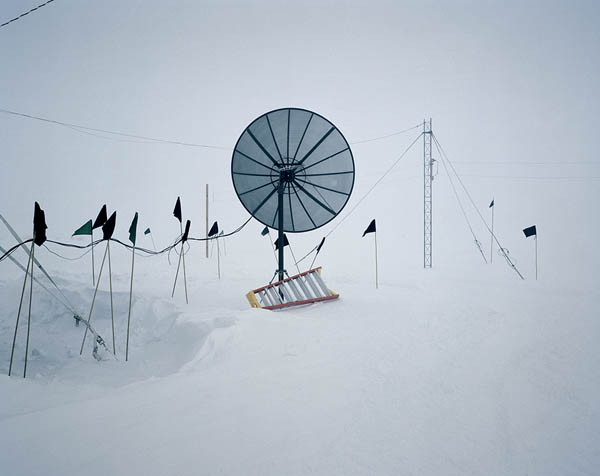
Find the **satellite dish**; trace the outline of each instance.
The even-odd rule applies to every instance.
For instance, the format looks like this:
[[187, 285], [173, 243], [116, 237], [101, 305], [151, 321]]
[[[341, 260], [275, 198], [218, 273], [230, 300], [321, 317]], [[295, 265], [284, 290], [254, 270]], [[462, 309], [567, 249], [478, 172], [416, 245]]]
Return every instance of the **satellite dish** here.
[[[266, 226], [278, 230], [280, 240], [284, 232], [303, 232], [313, 230], [330, 222], [345, 206], [352, 192], [355, 172], [353, 156], [348, 143], [339, 130], [328, 120], [316, 113], [299, 108], [283, 108], [266, 113], [254, 120], [242, 133], [235, 146], [232, 158], [232, 180], [239, 199], [251, 215]], [[279, 277], [283, 280], [283, 246], [279, 251]]]

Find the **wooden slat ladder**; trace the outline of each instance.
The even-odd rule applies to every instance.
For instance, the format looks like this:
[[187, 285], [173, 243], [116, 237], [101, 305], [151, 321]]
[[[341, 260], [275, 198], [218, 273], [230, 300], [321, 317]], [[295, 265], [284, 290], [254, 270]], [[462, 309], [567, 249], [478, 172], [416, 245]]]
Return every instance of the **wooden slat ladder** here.
[[337, 299], [340, 295], [327, 288], [321, 276], [321, 266], [257, 289], [248, 292], [246, 296], [251, 306], [250, 307], [274, 310], [293, 306]]

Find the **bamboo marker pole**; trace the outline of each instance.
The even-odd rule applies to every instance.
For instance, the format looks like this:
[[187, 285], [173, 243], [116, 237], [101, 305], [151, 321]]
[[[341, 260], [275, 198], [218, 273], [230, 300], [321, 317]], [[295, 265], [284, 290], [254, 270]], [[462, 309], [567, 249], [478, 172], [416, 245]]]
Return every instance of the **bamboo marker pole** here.
[[182, 257], [183, 249], [183, 244], [182, 242], [181, 251], [179, 255], [178, 264], [175, 279], [172, 292], [172, 297], [173, 299], [174, 295], [176, 284], [178, 278], [178, 274], [180, 267]]
[[495, 206], [492, 206], [491, 230], [491, 236], [490, 255], [490, 264], [492, 264], [493, 260], [493, 252], [494, 232], [494, 210]]
[[10, 362], [8, 376], [11, 376], [13, 360], [15, 346], [18, 328], [19, 321], [22, 308], [22, 306], [27, 279], [29, 275], [29, 271], [30, 265], [32, 261], [32, 253], [34, 244], [32, 241], [32, 249], [30, 250], [26, 269], [25, 274], [20, 301], [16, 322], [15, 329], [12, 346]]
[[[206, 238], [208, 238], [209, 226], [209, 186], [210, 185], [206, 184]], [[209, 250], [208, 239], [206, 242], [206, 258], [210, 257], [209, 256]]]
[[95, 273], [94, 254], [94, 247], [93, 234], [93, 230], [92, 228], [92, 233], [90, 234], [91, 244], [91, 252], [92, 268], [92, 272], [93, 284], [95, 287]]
[[[27, 365], [28, 359], [28, 351], [30, 334], [31, 312], [32, 303], [33, 281], [33, 273], [34, 267], [32, 264], [30, 272], [30, 283], [29, 306], [28, 316], [27, 331], [26, 343], [25, 358], [23, 378], [26, 378]], [[33, 263], [34, 259], [35, 243], [32, 243], [31, 258]]]
[[[184, 286], [186, 299], [186, 304], [189, 304], [188, 297], [187, 285], [186, 266], [185, 261], [184, 246], [184, 242], [182, 242], [181, 252], [183, 263], [184, 282]], [[183, 237], [183, 233], [182, 224], [180, 221], [180, 227], [182, 235]]]
[[129, 344], [130, 326], [132, 299], [133, 278], [134, 272], [134, 267], [135, 247], [134, 243], [132, 250], [132, 262], [131, 271], [130, 292], [130, 296], [128, 314], [127, 328], [126, 347], [126, 361], [128, 361], [128, 348]]
[[217, 235], [216, 241], [217, 245], [218, 265], [218, 278], [220, 281], [221, 276], [220, 269], [220, 251], [218, 237]]
[[376, 289], [378, 289], [378, 266], [377, 247], [377, 232], [375, 231], [375, 262], [376, 280]]
[[84, 335], [82, 342], [80, 351], [80, 355], [82, 355], [83, 349], [85, 342], [91, 319], [93, 309], [97, 293], [100, 280], [108, 250], [108, 245], [105, 251], [98, 277], [98, 281], [96, 281], [96, 285], [91, 306]]
[[292, 255], [292, 257], [294, 261], [297, 268], [298, 274], [302, 273], [301, 272], [299, 268], [299, 266], [296, 259], [292, 249], [291, 244], [288, 244], [288, 246]]
[[155, 242], [154, 241], [152, 232], [150, 232], [151, 239], [153, 244], [153, 248], [155, 252], [156, 250]]
[[110, 240], [107, 240], [108, 259], [109, 269], [109, 285], [110, 295], [111, 315], [112, 331], [113, 351], [113, 355], [116, 355], [115, 337], [114, 322], [113, 300], [112, 279], [111, 257], [110, 250], [110, 245], [109, 247]]
[[535, 261], [536, 277], [536, 281], [538, 278], [538, 259], [537, 242], [538, 238], [537, 236], [537, 232], [536, 230], [535, 241]]
[[[172, 292], [172, 298], [174, 295], [176, 284], [178, 278], [178, 274], [182, 260], [183, 260], [184, 282], [185, 293], [186, 299], [186, 304], [189, 304], [188, 298], [187, 287], [186, 269], [185, 265], [184, 246], [184, 241], [181, 242], [181, 250], [179, 256], [178, 265]], [[180, 221], [180, 226], [181, 236], [183, 237], [182, 223]]]
[[317, 252], [314, 257], [309, 268], [310, 269], [308, 270], [313, 269], [314, 262], [315, 262], [318, 255], [318, 252]]
[[274, 256], [274, 260], [275, 258], [276, 263], [278, 263], [277, 254], [275, 247], [275, 246], [271, 237], [270, 232], [269, 230], [268, 232], [269, 240], [271, 244], [273, 250]]

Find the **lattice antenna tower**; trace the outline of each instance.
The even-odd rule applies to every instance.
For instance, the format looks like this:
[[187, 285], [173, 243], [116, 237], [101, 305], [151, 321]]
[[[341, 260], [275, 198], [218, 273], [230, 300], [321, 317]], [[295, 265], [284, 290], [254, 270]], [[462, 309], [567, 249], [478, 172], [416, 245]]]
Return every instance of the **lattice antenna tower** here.
[[433, 166], [435, 159], [432, 158], [432, 121], [430, 117], [429, 121], [424, 120], [423, 125], [423, 142], [424, 172], [424, 268], [432, 268], [432, 191], [433, 173]]

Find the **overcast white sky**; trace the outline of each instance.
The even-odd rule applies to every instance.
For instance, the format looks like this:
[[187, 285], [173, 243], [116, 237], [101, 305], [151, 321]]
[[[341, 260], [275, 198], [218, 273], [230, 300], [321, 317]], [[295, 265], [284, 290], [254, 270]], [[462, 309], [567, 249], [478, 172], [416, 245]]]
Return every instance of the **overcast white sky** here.
[[[522, 254], [530, 249], [519, 236], [521, 228], [536, 223], [547, 236], [546, 256], [588, 267], [587, 277], [600, 262], [594, 239], [599, 230], [594, 205], [600, 198], [597, 120], [600, 29], [599, 2], [500, 2], [478, 1], [440, 2], [309, 2], [91, 1], [58, 0], [0, 30], [0, 108], [89, 126], [163, 138], [231, 147], [249, 122], [270, 109], [291, 106], [316, 110], [338, 126], [350, 142], [391, 133], [433, 116], [435, 132], [482, 208], [495, 196], [499, 223], [512, 250]], [[0, 114], [1, 173], [0, 178], [0, 212], [22, 229], [28, 229], [35, 199], [46, 209], [50, 236], [63, 239], [106, 203], [123, 215], [116, 232], [124, 234], [134, 209], [158, 230], [168, 222], [176, 195], [181, 195], [185, 210], [198, 223], [202, 218], [204, 184], [209, 181], [215, 190], [215, 209], [231, 229], [247, 216], [230, 186], [230, 151], [107, 140], [46, 123]], [[417, 257], [422, 236], [422, 149], [418, 148], [385, 183], [378, 201], [363, 204], [360, 224], [372, 215], [407, 223], [400, 227]], [[355, 202], [408, 143], [408, 136], [353, 147], [357, 170]], [[436, 245], [450, 249], [455, 242], [469, 242], [464, 223], [443, 176], [436, 183]], [[4, 21], [40, 3], [40, 0], [2, 1], [0, 19]]]

